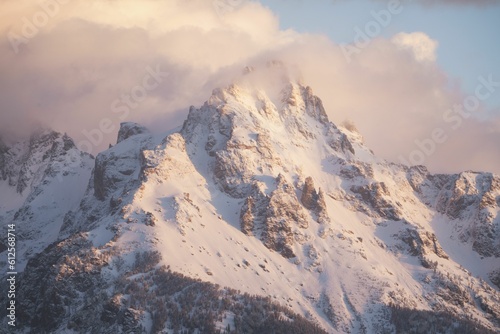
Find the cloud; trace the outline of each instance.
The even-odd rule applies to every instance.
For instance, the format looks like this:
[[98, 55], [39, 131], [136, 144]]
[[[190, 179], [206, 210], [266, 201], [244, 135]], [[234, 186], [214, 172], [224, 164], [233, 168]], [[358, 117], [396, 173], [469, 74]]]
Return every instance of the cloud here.
[[482, 121], [475, 119], [467, 120], [457, 131], [447, 131], [448, 139], [442, 144], [437, 146], [432, 158], [428, 160], [427, 164], [430, 169], [436, 172], [452, 172], [456, 173], [467, 170], [478, 171], [491, 171], [500, 174], [498, 165], [500, 157], [500, 148], [498, 144], [500, 141], [500, 117], [486, 121]]
[[[50, 0], [50, 7], [44, 7], [27, 0], [14, 2], [0, 1], [0, 11], [7, 19], [0, 24], [0, 33], [6, 37], [0, 45], [1, 92], [0, 127], [21, 129], [19, 124], [42, 121], [81, 140], [89, 140], [86, 135], [99, 127], [100, 120], [106, 118], [112, 121], [114, 129], [100, 138], [91, 138], [93, 148], [85, 147], [95, 153], [114, 141], [118, 123], [126, 119], [157, 125], [154, 120], [159, 117], [166, 123], [161, 126], [165, 129], [177, 127], [190, 104], [202, 104], [213, 88], [206, 86], [207, 81], [214, 80], [214, 73], [284, 41], [290, 33], [279, 31], [278, 22], [271, 12], [254, 3], [246, 3], [220, 14], [210, 1], [197, 0], [183, 1], [110, 1], [102, 0], [61, 2]], [[114, 112], [122, 106], [114, 102], [127, 100], [122, 97], [140, 88], [149, 67], [159, 67], [170, 75], [154, 90], [148, 90], [146, 98], [131, 102], [127, 112]], [[260, 23], [255, 26], [255, 17]]]
[[[190, 105], [200, 106], [216, 87], [225, 86], [240, 75], [244, 66], [264, 64], [270, 60], [279, 59], [286, 63], [292, 76], [299, 77], [322, 98], [332, 121], [340, 123], [346, 119], [352, 120], [376, 153], [395, 162], [418, 148], [414, 141], [426, 139], [435, 127], [444, 127], [449, 137], [448, 141], [437, 146], [434, 154], [426, 156], [425, 163], [440, 171], [455, 171], [459, 169], [498, 169], [500, 159], [496, 145], [500, 129], [470, 118], [464, 121], [459, 130], [454, 130], [443, 119], [443, 114], [456, 103], [462, 103], [466, 97], [459, 87], [450, 87], [450, 78], [434, 63], [436, 42], [422, 33], [401, 34], [391, 40], [376, 38], [348, 63], [339, 46], [324, 36], [298, 33], [291, 30], [280, 30], [278, 18], [270, 10], [255, 2], [227, 1], [229, 7], [217, 8], [212, 1], [198, 0], [141, 1], [79, 0], [52, 2], [52, 13], [28, 0], [0, 1], [0, 34], [6, 37], [30, 32], [30, 37], [18, 45], [17, 53], [7, 37], [0, 41], [0, 128], [18, 131], [32, 123], [43, 122], [74, 137], [77, 143], [94, 154], [115, 141], [119, 123], [126, 120], [137, 121], [157, 131], [164, 131], [181, 125]], [[475, 112], [480, 116], [482, 106]], [[265, 74], [262, 81], [269, 82]], [[474, 162], [468, 157], [478, 157]], [[30, 23], [36, 27], [30, 31]]]
[[391, 40], [397, 45], [404, 49], [410, 50], [414, 55], [417, 61], [436, 61], [436, 51], [438, 46], [438, 42], [430, 38], [429, 36], [422, 32], [406, 33], [402, 32], [395, 35]]

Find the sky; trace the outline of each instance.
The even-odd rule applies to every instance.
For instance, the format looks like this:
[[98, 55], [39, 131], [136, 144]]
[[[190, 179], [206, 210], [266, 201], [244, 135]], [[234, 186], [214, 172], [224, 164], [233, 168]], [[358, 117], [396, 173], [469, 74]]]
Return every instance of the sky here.
[[[391, 16], [390, 23], [381, 29], [380, 36], [388, 38], [400, 32], [423, 32], [440, 43], [436, 51], [438, 65], [455, 79], [459, 81], [467, 92], [473, 92], [477, 83], [477, 77], [482, 74], [491, 72], [500, 78], [500, 62], [498, 56], [500, 52], [500, 44], [498, 36], [500, 32], [500, 2], [494, 7], [495, 1], [427, 1], [433, 5], [422, 5], [417, 1], [401, 1], [401, 12]], [[316, 0], [311, 1], [299, 0], [265, 0], [261, 2], [270, 8], [278, 15], [282, 29], [291, 28], [301, 32], [324, 34], [339, 44], [353, 42], [356, 35], [355, 26], [362, 28], [373, 19], [372, 11], [379, 12], [387, 8], [389, 1], [358, 0], [354, 1]], [[500, 93], [485, 102], [490, 106], [500, 106]], [[462, 4], [450, 6], [451, 3]]]
[[226, 86], [237, 79], [244, 67], [278, 59], [294, 69], [294, 73], [322, 99], [331, 121], [338, 124], [348, 121], [355, 124], [369, 146], [379, 155], [393, 162], [426, 165], [434, 173], [452, 173], [468, 170], [500, 172], [500, 67], [499, 60], [500, 5], [498, 1], [436, 0], [391, 1], [373, 0], [261, 0], [46, 0], [41, 2], [26, 0], [0, 0], [0, 58], [0, 133], [4, 138], [17, 136], [30, 131], [34, 125], [41, 123], [73, 137], [80, 148], [95, 155], [115, 142], [120, 121], [136, 121], [156, 131], [164, 131], [181, 125], [191, 105], [200, 106], [209, 98], [213, 88]]

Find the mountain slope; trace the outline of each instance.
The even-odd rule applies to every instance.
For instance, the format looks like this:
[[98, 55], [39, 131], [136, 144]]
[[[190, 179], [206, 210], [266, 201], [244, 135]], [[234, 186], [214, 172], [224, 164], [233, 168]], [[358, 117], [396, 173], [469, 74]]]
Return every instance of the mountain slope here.
[[[59, 230], [63, 223], [64, 215], [70, 210], [77, 209], [86, 188], [92, 170], [93, 158], [89, 155], [78, 150], [69, 136], [45, 129], [39, 129], [29, 138], [8, 144], [0, 141], [0, 222], [2, 226], [14, 223], [17, 237], [17, 260], [16, 271], [22, 271], [28, 259], [41, 251], [58, 238]], [[7, 259], [5, 251], [7, 247], [0, 243], [1, 260]], [[5, 271], [7, 266], [5, 264], [0, 267]]]
[[[28, 263], [20, 288], [20, 300], [26, 300], [21, 320], [37, 332], [87, 331], [94, 325], [109, 327], [110, 332], [195, 330], [207, 332], [226, 329], [257, 333], [265, 321], [278, 320], [273, 326], [290, 326], [287, 332], [313, 332], [318, 326], [331, 333], [365, 333], [399, 332], [412, 325], [408, 318], [429, 319], [422, 326], [439, 331], [493, 332], [499, 329], [500, 297], [497, 285], [500, 262], [498, 257], [500, 178], [492, 174], [467, 172], [459, 175], [430, 175], [424, 167], [408, 167], [379, 160], [363, 143], [360, 134], [330, 123], [321, 102], [308, 87], [287, 80], [275, 93], [242, 84], [216, 90], [201, 109], [192, 107], [181, 131], [159, 136], [136, 124], [122, 123], [117, 144], [96, 157], [94, 170], [80, 207], [67, 214], [57, 242]], [[173, 311], [198, 313], [208, 290], [217, 292], [211, 297], [223, 303], [197, 325], [187, 316], [177, 317]], [[270, 297], [259, 308], [265, 310], [258, 316], [251, 310], [254, 302], [246, 294]], [[192, 286], [197, 279], [207, 283], [193, 290], [169, 290], [177, 278], [180, 286]], [[89, 313], [90, 304], [101, 312]], [[43, 316], [35, 314], [38, 303]], [[285, 312], [277, 307], [277, 303], [289, 309]], [[157, 305], [169, 305], [162, 312]]]

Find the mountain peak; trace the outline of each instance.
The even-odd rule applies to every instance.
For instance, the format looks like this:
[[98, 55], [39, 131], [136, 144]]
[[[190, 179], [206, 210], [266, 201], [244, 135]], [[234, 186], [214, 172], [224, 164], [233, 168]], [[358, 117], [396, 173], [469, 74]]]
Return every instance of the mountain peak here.
[[207, 106], [213, 107], [221, 111], [227, 111], [229, 108], [236, 112], [250, 112], [263, 110], [269, 116], [275, 114], [274, 116], [282, 119], [294, 116], [301, 118], [306, 114], [323, 124], [330, 123], [321, 99], [314, 94], [311, 86], [305, 86], [300, 83], [288, 80], [272, 87], [260, 86], [250, 86], [245, 82], [234, 83], [224, 88], [220, 88], [214, 89], [211, 96], [206, 103]]
[[132, 122], [121, 122], [120, 127], [117, 138], [117, 143], [119, 143], [133, 136], [140, 134], [149, 134], [150, 132], [147, 128], [139, 124]]
[[16, 230], [20, 236], [16, 250], [18, 254], [17, 269], [21, 271], [29, 258], [42, 250], [56, 239], [65, 214], [69, 210], [77, 207], [85, 191], [92, 170], [93, 160], [89, 154], [79, 151], [70, 137], [46, 127], [39, 127], [32, 134], [21, 139], [13, 140], [7, 145], [0, 144], [0, 203], [0, 222], [4, 220], [16, 224]]

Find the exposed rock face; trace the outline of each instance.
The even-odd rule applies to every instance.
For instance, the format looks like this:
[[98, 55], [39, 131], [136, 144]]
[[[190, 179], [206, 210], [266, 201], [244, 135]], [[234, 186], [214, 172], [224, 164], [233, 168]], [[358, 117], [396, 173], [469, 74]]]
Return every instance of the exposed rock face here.
[[280, 174], [276, 179], [276, 189], [268, 196], [259, 191], [258, 187], [254, 187], [253, 196], [248, 197], [245, 201], [240, 213], [240, 224], [242, 232], [248, 235], [258, 235], [266, 247], [280, 253], [287, 258], [295, 257], [293, 250], [294, 240], [294, 229], [299, 228], [304, 229], [308, 227], [308, 221], [296, 196], [294, 187], [286, 181], [283, 175]]
[[390, 195], [389, 191], [384, 182], [374, 182], [367, 185], [361, 186], [352, 186], [350, 190], [361, 200], [366, 203], [370, 205], [372, 209], [382, 217], [387, 219], [394, 220], [402, 220], [400, 210], [396, 207], [387, 199]]
[[[243, 198], [248, 196], [251, 189], [250, 176], [254, 166], [247, 163], [247, 157], [252, 154], [256, 153], [256, 143], [251, 141], [244, 141], [237, 138], [232, 138], [233, 126], [233, 121], [237, 116], [236, 112], [226, 107], [222, 107], [218, 109], [212, 106], [206, 105], [202, 110], [191, 108], [188, 118], [184, 124], [182, 132], [188, 143], [197, 143], [194, 145], [203, 145], [207, 153], [211, 156], [215, 158], [214, 165], [214, 176], [221, 188], [230, 195], [237, 198]], [[215, 92], [213, 99], [225, 100], [227, 93], [219, 92]], [[201, 133], [205, 133], [207, 137], [203, 138], [198, 137]]]
[[[314, 95], [311, 87], [307, 86], [308, 87], [301, 87], [299, 88], [302, 99], [304, 101], [306, 113], [314, 119], [318, 120], [321, 124], [328, 124], [329, 120], [322, 103], [321, 99]], [[292, 105], [296, 105], [295, 100], [291, 95], [290, 100]]]
[[[74, 144], [72, 139], [66, 135], [48, 129], [39, 129], [26, 140], [21, 139], [9, 144], [0, 142], [0, 182], [3, 190], [10, 192], [9, 200], [0, 202], [0, 223], [5, 226], [9, 224], [16, 224], [17, 248], [17, 270], [22, 271], [28, 259], [40, 252], [57, 238], [59, 229], [63, 223], [63, 218], [66, 212], [77, 207], [84, 194], [90, 176], [93, 163], [93, 158], [89, 154], [79, 151]], [[0, 246], [0, 252], [5, 251], [4, 247]]]
[[374, 177], [373, 172], [373, 166], [365, 163], [359, 162], [348, 162], [341, 160], [342, 167], [340, 171], [340, 175], [345, 178], [348, 179], [362, 178], [367, 179]]
[[446, 259], [450, 258], [443, 250], [440, 245], [435, 235], [427, 231], [423, 232], [415, 229], [408, 229], [402, 234], [401, 238], [409, 247], [410, 254], [419, 258], [421, 262], [424, 267], [429, 268], [433, 267], [434, 265], [430, 259], [425, 255], [429, 254], [434, 254], [441, 258]]
[[319, 213], [324, 212], [326, 212], [326, 203], [324, 193], [321, 188], [319, 188], [318, 193], [318, 197], [316, 203], [316, 208]]
[[[123, 137], [120, 143], [97, 155], [93, 172], [84, 198], [81, 202], [78, 210], [67, 213], [64, 218], [64, 222], [60, 230], [60, 237], [66, 238], [76, 233], [88, 231], [95, 227], [103, 216], [113, 215], [117, 219], [123, 219], [124, 207], [133, 197], [134, 189], [139, 186], [145, 167], [144, 152], [151, 148], [151, 134], [147, 131], [140, 131], [133, 135], [133, 130], [127, 138]], [[132, 123], [121, 123], [127, 129], [133, 129]]]
[[329, 224], [331, 221], [327, 211], [326, 203], [324, 193], [321, 188], [319, 188], [317, 201], [316, 210], [318, 217], [318, 223], [323, 224]]
[[307, 177], [304, 184], [301, 197], [301, 201], [304, 206], [308, 209], [313, 211], [318, 217], [318, 223], [327, 223], [331, 221], [326, 210], [326, 204], [323, 192], [320, 187], [318, 192], [316, 192], [314, 185], [313, 179], [311, 177]]
[[473, 248], [479, 253], [485, 256], [500, 256], [500, 220], [498, 216], [498, 205], [494, 199], [500, 194], [500, 178], [488, 173], [480, 174], [468, 174], [463, 173], [454, 181], [451, 196], [447, 198], [442, 199], [443, 206], [439, 208], [443, 212], [453, 218], [467, 219], [473, 222], [470, 228], [462, 233], [461, 237], [465, 240], [471, 240], [473, 244]]
[[489, 277], [493, 284], [500, 289], [500, 267], [499, 269], [493, 270], [489, 275]]
[[133, 136], [140, 134], [148, 134], [150, 133], [148, 129], [138, 124], [130, 122], [125, 122], [120, 124], [120, 127], [117, 138], [117, 143], [119, 143]]
[[336, 138], [330, 141], [330, 146], [337, 151], [345, 153], [349, 152], [355, 155], [355, 151], [351, 143], [345, 134], [341, 134]]
[[[425, 188], [431, 183], [430, 179], [437, 183], [441, 183], [438, 181], [439, 177], [430, 175], [427, 169], [423, 166], [414, 166], [407, 169], [406, 174], [406, 178], [408, 182], [414, 191], [420, 195], [422, 195]], [[425, 204], [430, 205], [430, 203], [428, 202]], [[442, 188], [442, 183], [441, 185]]]
[[294, 240], [293, 227], [308, 228], [308, 223], [303, 212], [296, 196], [294, 187], [289, 184], [281, 174], [276, 180], [276, 189], [271, 193], [269, 203], [266, 212], [266, 216], [262, 236], [262, 240], [267, 247], [280, 253], [287, 258], [295, 257], [292, 247]]
[[302, 204], [308, 209], [310, 210], [314, 210], [316, 208], [318, 199], [318, 195], [314, 187], [314, 183], [312, 178], [311, 177], [307, 177], [305, 181], [304, 186], [302, 191], [301, 200]]
[[473, 249], [483, 256], [500, 256], [500, 228], [499, 207], [497, 200], [500, 195], [500, 178], [489, 173], [478, 173], [467, 172], [456, 175], [446, 175], [428, 176], [429, 182], [425, 185], [425, 189], [433, 189], [438, 195], [429, 201], [435, 203], [436, 210], [456, 221], [468, 222], [467, 227], [461, 226], [463, 223], [457, 223], [457, 229], [461, 230], [459, 236], [462, 241], [472, 243]]
[[102, 201], [110, 197], [116, 191], [122, 189], [133, 179], [137, 179], [140, 171], [141, 166], [137, 163], [140, 159], [142, 150], [146, 148], [150, 141], [151, 137], [150, 133], [144, 127], [131, 123], [123, 123], [119, 133], [118, 138], [118, 142], [131, 140], [139, 145], [130, 145], [130, 148], [124, 152], [113, 148], [101, 153], [96, 157], [93, 178], [93, 182], [94, 194], [96, 198]]
[[419, 195], [425, 204], [452, 219], [455, 223], [455, 228], [458, 233], [458, 237], [464, 242], [471, 243], [475, 251], [484, 256], [500, 256], [500, 221], [499, 214], [500, 178], [490, 173], [484, 173], [466, 172], [454, 175], [431, 175], [423, 165], [408, 169], [407, 175], [408, 181], [412, 187]]
[[78, 165], [80, 162], [75, 160], [82, 158], [83, 153], [77, 151], [72, 139], [66, 135], [61, 134], [54, 131], [42, 129], [30, 136], [29, 140], [17, 142], [9, 148], [5, 143], [0, 141], [0, 175], [3, 180], [8, 180], [9, 186], [15, 186], [18, 193], [22, 194], [26, 189], [31, 190], [47, 175], [52, 177], [56, 174], [61, 163], [68, 165], [73, 164]]
[[247, 235], [253, 235], [254, 223], [254, 219], [253, 211], [255, 206], [255, 202], [253, 198], [252, 197], [248, 197], [245, 201], [244, 205], [242, 207], [240, 214], [240, 219], [241, 231]]

